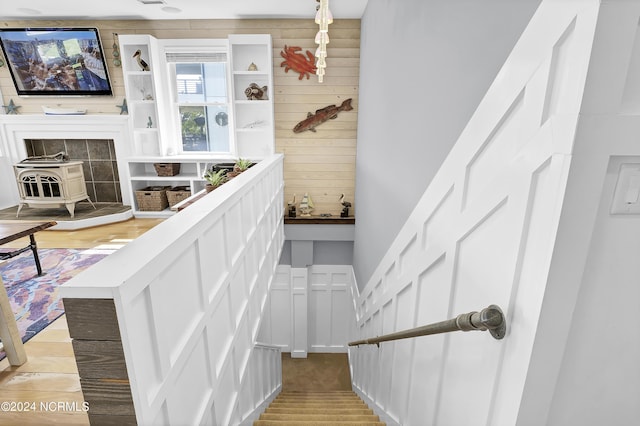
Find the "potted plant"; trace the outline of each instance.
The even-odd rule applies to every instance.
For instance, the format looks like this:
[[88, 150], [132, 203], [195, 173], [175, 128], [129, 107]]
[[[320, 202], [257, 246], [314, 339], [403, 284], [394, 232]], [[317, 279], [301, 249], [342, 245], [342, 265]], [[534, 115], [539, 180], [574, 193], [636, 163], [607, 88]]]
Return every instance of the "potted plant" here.
[[238, 158], [234, 164], [233, 166], [233, 170], [227, 172], [227, 174], [228, 178], [232, 178], [235, 177], [246, 170], [251, 166], [254, 164], [251, 161], [246, 159]]
[[246, 159], [239, 158], [234, 165], [234, 171], [241, 173], [243, 172], [253, 165], [254, 164], [250, 160]]
[[207, 170], [203, 177], [208, 182], [205, 186], [206, 191], [210, 192], [225, 183], [228, 179], [226, 175], [226, 169], [221, 169], [216, 172], [212, 170]]

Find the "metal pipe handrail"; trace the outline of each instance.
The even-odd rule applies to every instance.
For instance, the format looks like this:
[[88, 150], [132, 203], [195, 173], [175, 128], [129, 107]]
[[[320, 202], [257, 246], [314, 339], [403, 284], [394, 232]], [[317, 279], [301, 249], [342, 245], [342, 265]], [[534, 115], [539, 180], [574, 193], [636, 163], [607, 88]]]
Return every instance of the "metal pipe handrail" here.
[[365, 344], [378, 344], [383, 342], [449, 332], [456, 331], [489, 331], [492, 336], [496, 339], [502, 339], [506, 333], [506, 324], [505, 317], [501, 309], [495, 305], [491, 305], [479, 312], [475, 311], [459, 315], [455, 318], [411, 329], [385, 335], [373, 338], [360, 340], [348, 343], [349, 346], [357, 346]]

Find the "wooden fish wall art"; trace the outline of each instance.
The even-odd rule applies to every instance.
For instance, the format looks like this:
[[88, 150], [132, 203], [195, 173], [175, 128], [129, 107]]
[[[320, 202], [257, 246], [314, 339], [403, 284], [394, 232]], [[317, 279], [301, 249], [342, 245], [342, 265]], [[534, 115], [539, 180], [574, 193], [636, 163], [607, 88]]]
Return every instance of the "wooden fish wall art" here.
[[294, 71], [299, 73], [299, 79], [300, 81], [305, 75], [308, 80], [310, 77], [310, 73], [315, 74], [317, 68], [315, 65], [315, 56], [308, 49], [306, 52], [306, 57], [301, 53], [297, 53], [302, 50], [301, 47], [294, 46], [288, 47], [285, 44], [284, 50], [279, 53], [285, 60], [281, 63], [281, 67], [284, 66], [286, 74], [291, 69]]
[[340, 106], [332, 105], [326, 107], [318, 110], [313, 114], [309, 112], [306, 119], [298, 123], [293, 130], [294, 133], [300, 133], [307, 130], [315, 132], [315, 127], [327, 121], [328, 120], [337, 118], [339, 112], [354, 110], [351, 105], [352, 97], [343, 102]]

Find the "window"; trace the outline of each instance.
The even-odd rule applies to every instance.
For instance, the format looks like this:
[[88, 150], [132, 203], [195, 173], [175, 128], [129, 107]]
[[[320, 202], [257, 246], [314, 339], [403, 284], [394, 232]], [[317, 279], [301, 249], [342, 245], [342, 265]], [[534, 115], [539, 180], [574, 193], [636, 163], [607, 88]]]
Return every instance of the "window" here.
[[177, 53], [167, 53], [167, 60], [170, 64], [173, 80], [175, 97], [174, 102], [174, 113], [177, 118], [181, 141], [180, 152], [231, 152], [230, 144], [231, 136], [229, 123], [230, 109], [230, 100], [229, 85], [227, 80], [228, 68], [226, 52], [209, 52], [200, 54], [196, 53], [181, 54]]

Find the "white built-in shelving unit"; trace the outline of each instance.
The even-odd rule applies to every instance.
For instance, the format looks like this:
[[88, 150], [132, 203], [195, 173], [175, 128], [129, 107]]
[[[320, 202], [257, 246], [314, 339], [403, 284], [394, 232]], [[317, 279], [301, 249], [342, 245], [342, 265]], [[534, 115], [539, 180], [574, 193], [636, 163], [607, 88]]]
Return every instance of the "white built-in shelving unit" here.
[[[228, 124], [232, 125], [230, 151], [225, 153], [205, 153], [201, 152], [175, 155], [175, 139], [179, 132], [176, 128], [177, 118], [173, 116], [170, 75], [163, 48], [168, 40], [159, 40], [149, 35], [119, 35], [124, 80], [129, 116], [132, 145], [129, 157], [125, 159], [128, 181], [121, 184], [129, 186], [132, 196], [133, 211], [136, 216], [166, 216], [174, 213], [168, 209], [161, 212], [139, 211], [135, 197], [135, 192], [149, 186], [189, 186], [193, 195], [204, 188], [203, 174], [212, 164], [233, 162], [237, 157], [258, 161], [273, 154], [275, 145], [273, 97], [274, 93], [272, 69], [272, 43], [270, 34], [252, 34], [248, 35], [230, 35], [227, 42], [232, 116]], [[180, 163], [180, 172], [175, 176], [157, 176], [153, 163]], [[253, 83], [266, 88], [268, 99], [248, 100], [245, 91]], [[134, 54], [140, 49], [141, 57], [149, 66], [149, 71], [142, 70]], [[189, 42], [181, 39], [177, 44], [184, 45], [188, 50]], [[197, 40], [198, 45], [205, 45], [207, 41]], [[251, 63], [255, 65], [256, 70], [250, 70]]]
[[[273, 104], [274, 90], [272, 70], [272, 44], [270, 35], [250, 35], [229, 35], [232, 70], [232, 77], [235, 120], [235, 136], [237, 152], [240, 157], [265, 157], [274, 153], [274, 117]], [[248, 100], [244, 90], [254, 83], [260, 87], [267, 87], [267, 100]], [[256, 70], [249, 70], [252, 64], [255, 65]]]
[[[161, 79], [156, 75], [161, 68], [161, 63], [159, 59], [159, 52], [156, 38], [146, 35], [119, 35], [122, 55], [122, 66], [133, 145], [132, 150], [136, 155], [159, 156], [161, 152], [162, 133], [158, 126], [163, 118], [160, 113], [157, 103], [163, 101], [157, 97], [164, 91], [160, 85]], [[134, 55], [140, 49], [140, 57], [149, 67], [148, 71], [143, 71]]]

